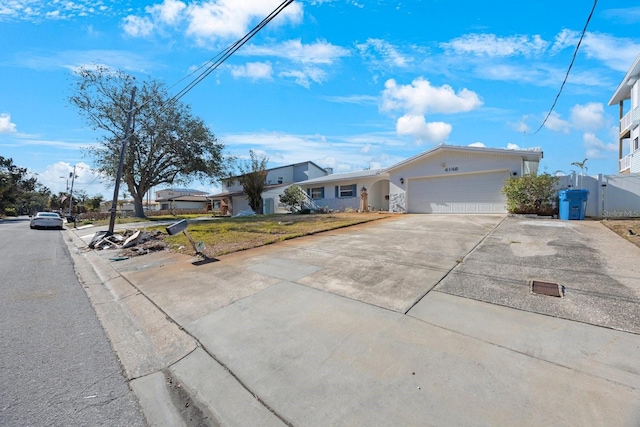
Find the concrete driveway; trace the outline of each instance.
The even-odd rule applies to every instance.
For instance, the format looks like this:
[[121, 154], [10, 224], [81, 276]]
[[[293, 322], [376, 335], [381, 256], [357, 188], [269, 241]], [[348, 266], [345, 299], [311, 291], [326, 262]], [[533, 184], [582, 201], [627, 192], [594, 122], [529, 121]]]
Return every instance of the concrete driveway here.
[[[640, 271], [624, 258], [640, 259], [640, 250], [592, 221], [569, 222], [485, 215], [473, 216], [406, 215], [226, 256], [215, 262], [195, 266], [190, 258], [165, 252], [110, 264], [114, 271], [198, 342], [196, 348], [185, 343], [182, 357], [174, 346], [167, 366], [145, 365], [144, 369], [123, 362], [147, 413], [160, 414], [175, 398], [163, 401], [159, 388], [169, 375], [187, 391], [204, 417], [228, 425], [574, 425], [638, 425], [640, 421], [640, 343], [638, 313]], [[563, 299], [529, 293], [529, 279], [555, 281], [566, 289]], [[137, 335], [153, 335], [162, 325], [140, 327]], [[121, 302], [136, 293], [119, 292]], [[109, 254], [92, 254], [104, 261]]]

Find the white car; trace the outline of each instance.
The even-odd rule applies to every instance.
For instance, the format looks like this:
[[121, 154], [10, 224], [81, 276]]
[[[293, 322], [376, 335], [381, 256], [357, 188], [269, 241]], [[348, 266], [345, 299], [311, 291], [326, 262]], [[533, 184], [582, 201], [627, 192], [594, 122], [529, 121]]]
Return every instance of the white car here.
[[57, 213], [49, 212], [39, 212], [31, 218], [30, 223], [30, 229], [43, 228], [53, 228], [61, 230], [63, 229], [63, 220]]

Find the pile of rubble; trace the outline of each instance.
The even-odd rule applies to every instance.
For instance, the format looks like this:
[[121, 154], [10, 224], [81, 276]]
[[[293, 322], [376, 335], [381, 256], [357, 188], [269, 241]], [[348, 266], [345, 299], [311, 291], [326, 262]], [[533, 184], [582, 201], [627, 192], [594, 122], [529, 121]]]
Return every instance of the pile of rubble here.
[[168, 246], [164, 239], [165, 234], [158, 230], [148, 232], [145, 230], [122, 230], [117, 233], [109, 234], [106, 232], [98, 232], [89, 244], [89, 248], [97, 250], [115, 249], [120, 250], [119, 256], [124, 257], [128, 257], [137, 256], [159, 251], [166, 250]]

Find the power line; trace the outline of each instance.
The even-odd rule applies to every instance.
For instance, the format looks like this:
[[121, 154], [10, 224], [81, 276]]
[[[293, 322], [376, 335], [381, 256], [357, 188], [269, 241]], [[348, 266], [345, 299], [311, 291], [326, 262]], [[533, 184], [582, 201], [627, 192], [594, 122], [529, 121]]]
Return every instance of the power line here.
[[545, 118], [540, 126], [533, 134], [534, 135], [538, 133], [543, 127], [550, 116], [555, 107], [565, 85], [568, 79], [569, 74], [571, 70], [575, 60], [582, 41], [584, 37], [589, 23], [592, 17], [595, 10], [597, 4], [597, 0], [594, 0], [594, 4], [588, 17], [579, 40], [577, 44], [571, 61], [567, 71], [564, 79], [552, 105], [550, 109]]
[[206, 68], [198, 76], [174, 96], [167, 101], [167, 104], [176, 102], [227, 60], [232, 55], [252, 38], [287, 7], [295, 0], [285, 0], [258, 24], [240, 39], [219, 53], [210, 60], [206, 62], [200, 67], [189, 75], [187, 78], [203, 68]]
[[[188, 75], [170, 87], [173, 88], [182, 81], [204, 68], [200, 74], [175, 95], [165, 102], [160, 102], [160, 113], [172, 104], [176, 103], [180, 98], [184, 96], [222, 64], [232, 55], [251, 39], [295, 0], [285, 0], [258, 24], [240, 39], [219, 53]], [[131, 132], [133, 127], [131, 123], [135, 120], [133, 116], [134, 111], [133, 104], [133, 99], [135, 91], [135, 85], [132, 93], [131, 104], [128, 113], [128, 118], [125, 130], [125, 135], [124, 143], [128, 138], [129, 132]], [[116, 179], [114, 195], [114, 202], [117, 197], [117, 191], [120, 179]], [[116, 207], [112, 206], [112, 215], [109, 230], [110, 234], [113, 229], [113, 213]], [[135, 110], [139, 110], [151, 101], [148, 101], [136, 106]], [[123, 153], [120, 154], [120, 167], [122, 169]]]

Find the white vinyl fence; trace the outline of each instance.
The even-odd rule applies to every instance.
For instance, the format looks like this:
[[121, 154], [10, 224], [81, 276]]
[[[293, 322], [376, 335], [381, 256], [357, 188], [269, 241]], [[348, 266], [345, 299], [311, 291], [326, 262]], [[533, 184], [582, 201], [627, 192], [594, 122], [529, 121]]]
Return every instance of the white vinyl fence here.
[[611, 218], [620, 217], [640, 217], [640, 174], [612, 175], [582, 176], [576, 174], [560, 177], [558, 189], [587, 189], [589, 194], [585, 212], [585, 216]]

